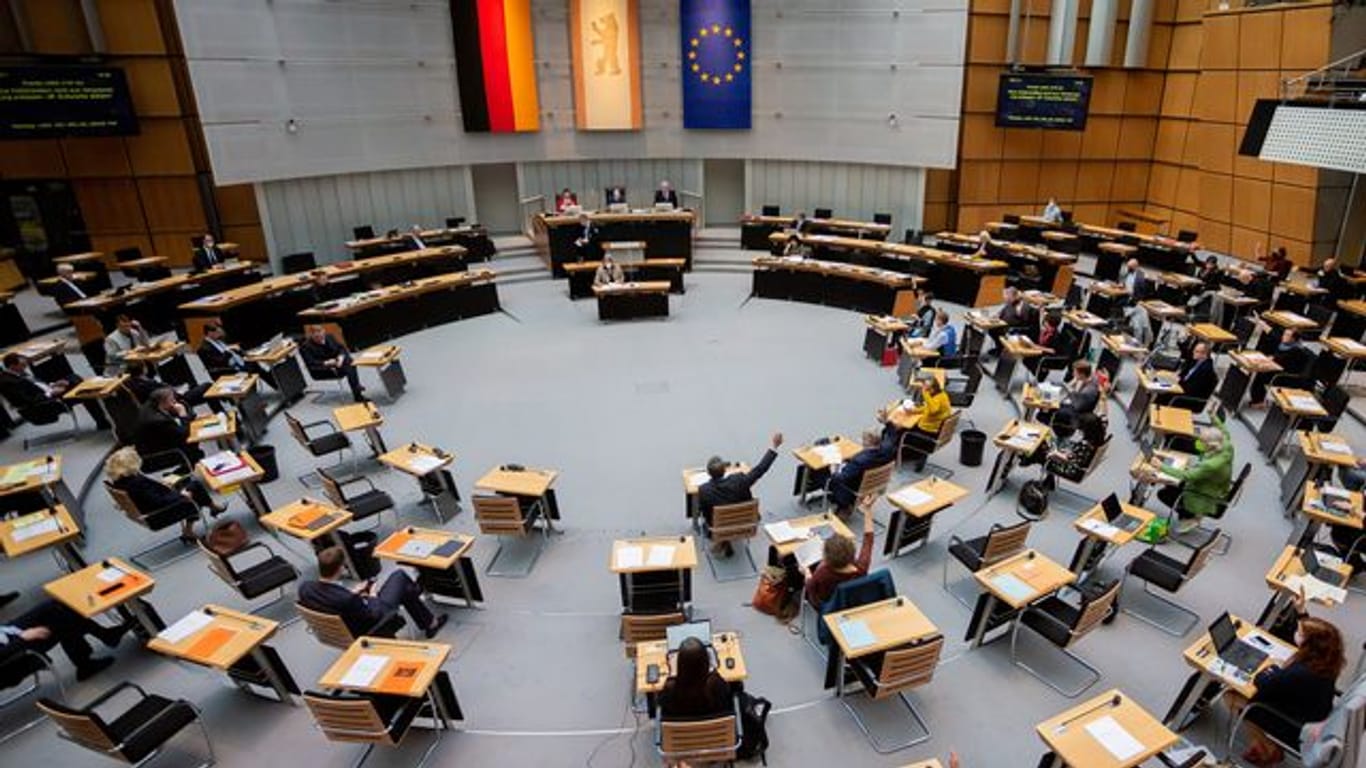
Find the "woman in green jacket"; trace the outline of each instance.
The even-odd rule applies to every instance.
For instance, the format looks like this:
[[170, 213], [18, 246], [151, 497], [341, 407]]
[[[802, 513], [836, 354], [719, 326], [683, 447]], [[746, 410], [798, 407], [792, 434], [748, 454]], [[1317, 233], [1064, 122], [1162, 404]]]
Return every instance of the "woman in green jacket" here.
[[1177, 532], [1184, 533], [1198, 526], [1199, 518], [1216, 513], [1232, 484], [1233, 446], [1227, 426], [1223, 421], [1215, 419], [1216, 428], [1203, 428], [1197, 431], [1199, 456], [1186, 469], [1164, 468], [1163, 473], [1182, 481], [1179, 485], [1165, 487], [1159, 491], [1158, 498], [1174, 510], [1178, 517]]

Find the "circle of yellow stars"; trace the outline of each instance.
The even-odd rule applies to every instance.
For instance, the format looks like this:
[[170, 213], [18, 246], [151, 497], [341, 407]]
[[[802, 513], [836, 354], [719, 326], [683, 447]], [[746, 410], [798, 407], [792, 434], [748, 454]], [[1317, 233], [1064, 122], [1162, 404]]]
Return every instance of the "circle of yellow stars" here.
[[[744, 41], [734, 33], [733, 28], [719, 24], [713, 24], [709, 27], [703, 25], [690, 40], [690, 49], [687, 56], [691, 72], [697, 75], [701, 82], [719, 86], [724, 82], [730, 84], [743, 69], [747, 53], [743, 49]], [[729, 71], [711, 72], [702, 68], [698, 62], [700, 45], [708, 38], [728, 40], [734, 50], [734, 59]]]

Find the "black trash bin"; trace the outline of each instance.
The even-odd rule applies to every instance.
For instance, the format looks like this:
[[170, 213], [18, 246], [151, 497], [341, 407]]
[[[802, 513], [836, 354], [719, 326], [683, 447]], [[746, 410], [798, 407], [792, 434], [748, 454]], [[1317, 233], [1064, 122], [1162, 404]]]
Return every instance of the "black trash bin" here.
[[279, 478], [279, 470], [274, 446], [263, 444], [258, 444], [247, 449], [248, 453], [262, 469], [265, 474], [257, 483], [270, 483]]
[[987, 437], [986, 433], [978, 430], [962, 430], [960, 434], [960, 463], [965, 466], [976, 467], [982, 464]]

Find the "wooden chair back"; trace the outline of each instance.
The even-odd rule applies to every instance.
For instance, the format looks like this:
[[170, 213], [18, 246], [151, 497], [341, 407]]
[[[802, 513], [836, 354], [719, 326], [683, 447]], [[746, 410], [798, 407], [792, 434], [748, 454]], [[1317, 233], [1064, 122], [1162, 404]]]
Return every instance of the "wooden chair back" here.
[[127, 492], [114, 486], [107, 481], [103, 484], [119, 509], [123, 512], [128, 519], [141, 526], [148, 527], [143, 515]]
[[206, 556], [208, 569], [233, 588], [238, 590], [238, 578], [231, 568], [226, 559], [206, 545], [204, 541], [200, 539], [197, 543], [199, 549]]
[[371, 701], [366, 699], [337, 699], [310, 692], [305, 693], [303, 697], [318, 727], [330, 741], [341, 742], [392, 745], [397, 743]]
[[753, 538], [757, 533], [760, 519], [759, 502], [755, 499], [727, 505], [714, 506], [709, 536], [712, 541], [730, 541]]
[[321, 612], [308, 608], [296, 602], [295, 606], [308, 628], [321, 643], [330, 647], [345, 650], [351, 646], [356, 639], [340, 615]]
[[738, 745], [736, 719], [734, 715], [702, 720], [690, 720], [682, 721], [660, 720], [660, 753], [669, 761], [697, 761], [725, 763], [734, 760]]
[[1213, 553], [1221, 533], [1221, 529], [1213, 529], [1208, 535], [1206, 540], [1195, 549], [1190, 558], [1185, 569], [1184, 580], [1188, 581], [1193, 578], [1205, 567]]
[[667, 628], [684, 623], [687, 619], [681, 611], [661, 614], [625, 614], [621, 616], [620, 636], [625, 645], [626, 658], [634, 658], [636, 654], [636, 645], [640, 643], [666, 640]]
[[305, 449], [309, 449], [310, 442], [299, 420], [287, 411], [283, 411], [283, 415], [285, 418], [290, 432], [294, 439]]
[[346, 497], [342, 490], [341, 486], [333, 476], [328, 471], [321, 467], [315, 470], [320, 480], [322, 489], [325, 495], [331, 503], [339, 507], [346, 508], [348, 506]]
[[1105, 591], [1087, 602], [1071, 631], [1072, 639], [1079, 639], [1101, 624], [1114, 606], [1118, 598], [1122, 582], [1116, 579]]
[[982, 557], [983, 566], [988, 566], [1020, 553], [1024, 551], [1031, 525], [1030, 521], [1023, 521], [1014, 525], [1003, 527], [993, 527], [988, 534]]
[[951, 442], [953, 437], [957, 433], [958, 426], [962, 411], [954, 409], [941, 425], [936, 439], [935, 450], [941, 449]]
[[488, 535], [509, 535], [524, 536], [527, 532], [527, 526], [518, 501], [515, 497], [475, 495], [473, 499], [474, 512], [481, 533]]
[[73, 741], [94, 751], [109, 754], [118, 746], [103, 727], [88, 712], [54, 708], [45, 700], [40, 700], [35, 704], [46, 716], [54, 722], [65, 735]]
[[895, 461], [890, 461], [885, 464], [870, 468], [864, 472], [856, 495], [860, 498], [868, 496], [881, 496], [886, 491], [895, 467]]
[[926, 684], [932, 679], [940, 657], [945, 640], [941, 634], [912, 645], [885, 652], [875, 688], [871, 693], [873, 699], [883, 699], [897, 694], [903, 691]]

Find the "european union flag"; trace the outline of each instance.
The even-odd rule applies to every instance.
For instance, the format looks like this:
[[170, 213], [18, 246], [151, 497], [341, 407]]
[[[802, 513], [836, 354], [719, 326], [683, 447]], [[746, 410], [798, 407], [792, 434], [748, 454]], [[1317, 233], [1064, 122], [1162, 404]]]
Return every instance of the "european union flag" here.
[[751, 125], [751, 69], [750, 0], [680, 0], [680, 25], [681, 37], [684, 127], [688, 129], [749, 129]]

